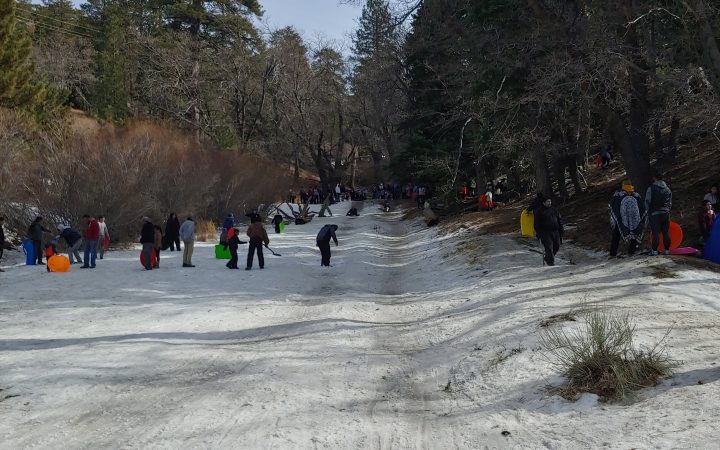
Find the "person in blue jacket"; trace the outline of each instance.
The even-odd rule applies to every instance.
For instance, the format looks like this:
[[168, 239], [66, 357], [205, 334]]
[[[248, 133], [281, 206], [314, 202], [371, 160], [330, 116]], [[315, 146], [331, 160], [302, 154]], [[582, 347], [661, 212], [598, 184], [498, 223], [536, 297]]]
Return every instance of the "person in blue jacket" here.
[[223, 228], [227, 231], [230, 229], [235, 227], [235, 220], [234, 216], [232, 213], [228, 214], [224, 221], [223, 226]]
[[316, 243], [320, 250], [321, 254], [321, 266], [329, 267], [331, 255], [330, 246], [330, 239], [334, 241], [336, 246], [338, 246], [338, 241], [335, 232], [338, 228], [338, 225], [329, 224], [322, 227], [316, 238]]
[[79, 263], [82, 264], [83, 262], [79, 252], [79, 249], [82, 243], [82, 235], [77, 231], [72, 229], [71, 227], [60, 224], [56, 226], [60, 233], [59, 238], [63, 238], [66, 241], [68, 257], [71, 264]]

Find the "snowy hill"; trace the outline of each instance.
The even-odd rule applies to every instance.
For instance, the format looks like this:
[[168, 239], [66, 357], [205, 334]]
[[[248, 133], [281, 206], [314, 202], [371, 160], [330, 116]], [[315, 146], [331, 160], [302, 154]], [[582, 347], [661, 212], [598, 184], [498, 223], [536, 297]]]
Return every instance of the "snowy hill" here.
[[[50, 274], [38, 267], [10, 267], [0, 278], [0, 448], [459, 448], [708, 448], [716, 443], [720, 398], [718, 274], [675, 265], [669, 258], [638, 258], [609, 262], [565, 244], [557, 267], [543, 267], [531, 241], [521, 241], [512, 235], [484, 235], [480, 229], [464, 228], [449, 232], [401, 219], [401, 213], [381, 213], [369, 204], [359, 217], [315, 218], [309, 225], [287, 227], [285, 235], [270, 234], [271, 246], [281, 257], [265, 254], [265, 270], [231, 271], [214, 258], [211, 244], [197, 245], [193, 269], [182, 268], [179, 253], [163, 252], [160, 270], [142, 271], [137, 251], [111, 252], [95, 271], [74, 270], [66, 274]], [[633, 404], [601, 404], [593, 394], [573, 403], [547, 393], [547, 385], [560, 382], [538, 342], [542, 322], [555, 314], [572, 313], [598, 305], [630, 312], [638, 324], [640, 344], [655, 343], [672, 327], [667, 340], [670, 356], [683, 361], [675, 377], [642, 392]], [[326, 223], [338, 224], [339, 247], [332, 246], [332, 268], [322, 268], [314, 234]], [[337, 205], [332, 212], [345, 214]]]

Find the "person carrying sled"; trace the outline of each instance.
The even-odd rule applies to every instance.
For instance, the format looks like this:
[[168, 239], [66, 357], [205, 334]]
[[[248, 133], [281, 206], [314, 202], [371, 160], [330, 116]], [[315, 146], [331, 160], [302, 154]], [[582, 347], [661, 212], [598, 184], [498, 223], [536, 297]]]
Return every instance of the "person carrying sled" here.
[[227, 268], [232, 269], [239, 269], [238, 264], [238, 248], [240, 244], [244, 244], [245, 242], [239, 240], [239, 229], [235, 228], [232, 237], [228, 239], [227, 243], [224, 247], [226, 251], [229, 246], [231, 257], [230, 261], [226, 265]]
[[149, 271], [153, 269], [152, 260], [153, 249], [154, 249], [156, 240], [155, 231], [155, 227], [148, 216], [143, 217], [143, 224], [141, 230], [141, 235], [140, 242], [142, 245], [142, 250], [145, 270]]
[[31, 240], [33, 244], [33, 248], [35, 252], [35, 257], [38, 265], [43, 265], [43, 246], [42, 248], [43, 233], [50, 232], [41, 223], [43, 219], [41, 216], [37, 216], [28, 228], [28, 236]]
[[564, 229], [561, 217], [558, 211], [553, 207], [551, 198], [544, 198], [541, 206], [534, 215], [534, 226], [536, 235], [544, 247], [544, 261], [548, 266], [553, 266], [555, 261], [555, 256], [559, 250], [564, 232]]
[[338, 241], [335, 233], [338, 228], [338, 225], [328, 224], [322, 227], [316, 238], [316, 244], [319, 248], [321, 253], [321, 266], [328, 267], [330, 266], [331, 251], [330, 250], [330, 239], [334, 241], [336, 246], [338, 246]]
[[82, 243], [82, 237], [80, 233], [68, 226], [67, 226], [58, 223], [57, 228], [60, 233], [58, 237], [65, 240], [67, 247], [68, 258], [71, 264], [78, 263], [82, 265], [83, 261], [80, 256], [79, 249]]
[[263, 243], [267, 246], [270, 241], [259, 215], [256, 214], [256, 217], [251, 217], [251, 224], [248, 228], [246, 233], [249, 238], [249, 247], [247, 259], [246, 270], [251, 270], [254, 257], [254, 254], [257, 253], [259, 269], [264, 269], [264, 258], [262, 249]]
[[180, 237], [179, 233], [180, 225], [178, 217], [175, 213], [170, 213], [166, 221], [165, 228], [165, 240], [168, 245], [169, 251], [181, 250], [180, 243]]
[[665, 248], [664, 254], [669, 254], [670, 242], [670, 235], [669, 231], [670, 221], [670, 211], [672, 207], [672, 192], [663, 179], [662, 174], [656, 173], [653, 177], [653, 183], [647, 190], [645, 196], [645, 209], [648, 213], [649, 217], [650, 227], [652, 234], [652, 249], [649, 255], [658, 255], [659, 241], [661, 234]]
[[641, 197], [635, 192], [634, 188], [630, 182], [627, 181], [623, 183], [622, 188], [615, 192], [609, 204], [612, 238], [610, 248], [610, 257], [616, 257], [620, 241], [620, 239], [628, 243], [628, 254], [632, 256], [635, 252], [638, 246], [642, 242], [646, 213]]
[[279, 214], [276, 214], [273, 218], [272, 223], [274, 227], [275, 233], [277, 234], [281, 233], [281, 225], [283, 222], [283, 216]]

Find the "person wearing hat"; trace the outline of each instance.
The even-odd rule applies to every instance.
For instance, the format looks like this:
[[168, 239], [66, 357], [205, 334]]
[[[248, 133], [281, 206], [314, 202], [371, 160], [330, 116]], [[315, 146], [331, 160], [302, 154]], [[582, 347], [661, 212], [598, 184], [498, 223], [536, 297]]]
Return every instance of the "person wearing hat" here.
[[145, 270], [152, 270], [153, 267], [152, 262], [152, 256], [156, 241], [155, 236], [155, 227], [148, 216], [142, 218], [143, 222], [141, 230], [141, 235], [140, 242], [142, 245], [142, 249], [144, 260], [144, 264]]
[[43, 248], [42, 243], [43, 237], [43, 233], [50, 233], [41, 223], [43, 219], [41, 216], [37, 216], [31, 224], [28, 229], [28, 237], [31, 239], [35, 253], [37, 264], [44, 265], [43, 260]]
[[610, 258], [617, 257], [619, 245], [621, 239], [628, 243], [628, 254], [633, 256], [638, 246], [642, 241], [646, 215], [644, 204], [639, 194], [636, 193], [634, 187], [629, 181], [624, 181], [621, 188], [614, 193], [608, 206], [609, 207], [612, 236], [610, 248]]
[[79, 249], [82, 243], [82, 237], [80, 233], [68, 226], [67, 226], [58, 223], [57, 228], [60, 233], [58, 238], [62, 238], [66, 241], [68, 257], [71, 264], [78, 263], [82, 265], [83, 261], [80, 256]]

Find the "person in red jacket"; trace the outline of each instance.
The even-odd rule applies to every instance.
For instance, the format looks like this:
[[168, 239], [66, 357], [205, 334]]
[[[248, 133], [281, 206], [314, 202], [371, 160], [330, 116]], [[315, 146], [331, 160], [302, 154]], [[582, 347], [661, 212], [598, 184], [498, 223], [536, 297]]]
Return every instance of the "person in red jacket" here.
[[85, 248], [84, 249], [84, 264], [81, 268], [96, 268], [97, 247], [100, 236], [100, 227], [98, 221], [94, 218], [86, 214], [83, 217], [85, 225], [83, 235]]

